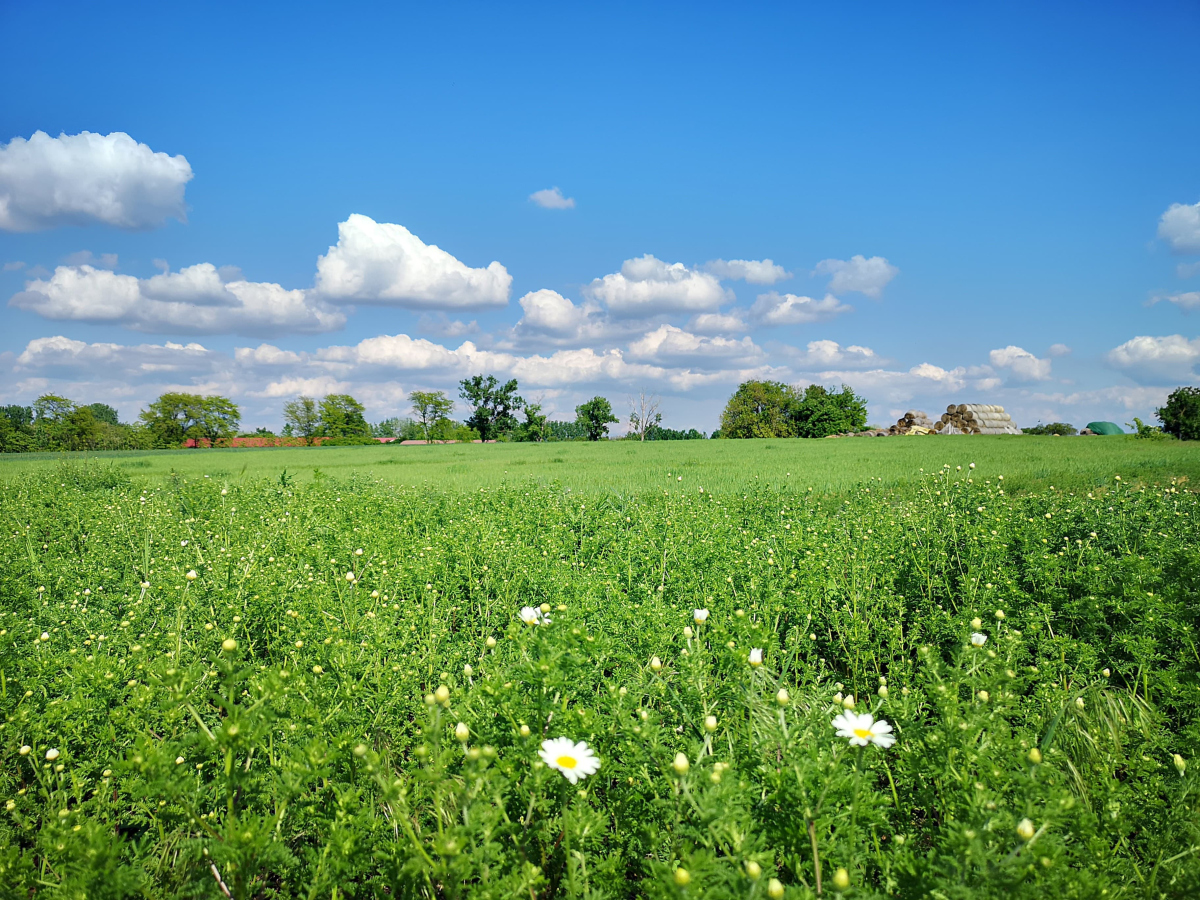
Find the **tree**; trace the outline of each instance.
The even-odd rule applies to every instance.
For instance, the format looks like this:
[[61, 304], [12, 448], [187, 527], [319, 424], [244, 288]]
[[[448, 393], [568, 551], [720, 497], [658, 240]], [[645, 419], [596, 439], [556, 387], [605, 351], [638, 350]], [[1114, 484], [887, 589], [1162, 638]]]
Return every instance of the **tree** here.
[[1021, 428], [1022, 433], [1036, 435], [1050, 435], [1071, 436], [1077, 434], [1077, 429], [1068, 423], [1054, 422], [1044, 425], [1040, 423], [1033, 427]]
[[524, 408], [525, 420], [517, 430], [518, 440], [529, 442], [543, 442], [549, 439], [551, 435], [551, 431], [547, 421], [548, 416], [542, 412], [542, 407], [540, 403], [527, 403]]
[[75, 450], [94, 449], [100, 441], [102, 426], [95, 416], [91, 407], [75, 407], [57, 427], [57, 443], [66, 449]]
[[370, 428], [364, 417], [365, 407], [351, 396], [347, 394], [331, 394], [323, 398], [320, 404], [320, 428], [323, 435], [333, 437], [369, 436]]
[[661, 401], [656, 395], [647, 395], [646, 391], [642, 389], [637, 397], [630, 397], [631, 412], [629, 416], [630, 432], [637, 435], [639, 441], [644, 441], [648, 431], [660, 425], [662, 418], [659, 408]]
[[68, 415], [76, 409], [76, 404], [67, 398], [51, 394], [46, 394], [39, 397], [34, 401], [33, 408], [35, 416], [35, 424], [41, 425], [58, 423], [66, 419]]
[[34, 419], [34, 411], [32, 407], [13, 405], [7, 405], [0, 408], [0, 416], [6, 419], [16, 428], [28, 428], [32, 426]]
[[169, 392], [163, 394], [140, 413], [139, 418], [152, 433], [160, 446], [177, 446], [188, 440], [195, 440], [198, 447], [203, 439], [213, 445], [234, 436], [240, 423], [240, 408], [227, 398], [216, 396], [209, 397], [179, 392]]
[[466, 422], [467, 426], [476, 430], [483, 440], [492, 440], [513, 430], [518, 423], [513, 413], [524, 406], [524, 400], [517, 394], [518, 383], [515, 378], [501, 385], [494, 375], [477, 375], [460, 381], [460, 397], [474, 410]]
[[115, 408], [107, 404], [97, 402], [89, 405], [85, 408], [89, 409], [98, 422], [114, 426], [119, 425], [119, 415]]
[[726, 438], [771, 438], [795, 436], [794, 423], [791, 413], [797, 398], [793, 389], [784, 383], [772, 381], [748, 381], [740, 385], [730, 399], [721, 415], [721, 437]]
[[796, 436], [804, 438], [822, 438], [843, 432], [860, 430], [866, 426], [867, 418], [866, 400], [855, 394], [849, 386], [843, 384], [841, 391], [836, 392], [821, 385], [809, 384], [791, 408]]
[[613, 414], [610, 402], [605, 398], [597, 396], [576, 408], [576, 423], [584, 428], [589, 441], [598, 441], [606, 438], [608, 433], [608, 424], [620, 422]]
[[317, 404], [313, 398], [306, 396], [302, 396], [284, 404], [283, 411], [285, 423], [285, 432], [289, 437], [293, 434], [303, 438], [307, 445], [311, 445], [320, 428], [321, 419]]
[[1176, 389], [1169, 395], [1165, 406], [1156, 410], [1156, 416], [1162, 423], [1163, 431], [1182, 440], [1200, 440], [1200, 387], [1184, 386]]
[[428, 441], [432, 440], [432, 432], [442, 421], [448, 419], [448, 414], [453, 408], [453, 401], [447, 397], [443, 391], [413, 391], [410, 398], [413, 406], [413, 410], [422, 432], [424, 440]]

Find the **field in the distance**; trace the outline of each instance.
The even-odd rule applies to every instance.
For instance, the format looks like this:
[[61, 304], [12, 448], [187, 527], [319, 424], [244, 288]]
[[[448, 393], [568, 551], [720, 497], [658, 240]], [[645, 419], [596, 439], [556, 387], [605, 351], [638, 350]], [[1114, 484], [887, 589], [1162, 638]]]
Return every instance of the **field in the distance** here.
[[206, 476], [226, 480], [278, 476], [284, 471], [299, 482], [312, 480], [315, 473], [337, 478], [359, 473], [410, 486], [432, 485], [448, 489], [473, 489], [525, 483], [554, 484], [579, 492], [630, 495], [661, 487], [668, 471], [694, 487], [722, 493], [764, 485], [837, 492], [874, 479], [889, 487], [913, 480], [946, 464], [963, 465], [973, 462], [990, 475], [1005, 474], [1011, 489], [1070, 485], [1082, 488], [1109, 483], [1113, 475], [1159, 483], [1175, 476], [1200, 481], [1200, 442], [1152, 441], [1118, 437], [1070, 438], [1023, 436], [941, 436], [822, 440], [695, 441], [635, 443], [626, 442], [305, 448], [120, 452], [0, 456], [0, 480], [48, 472], [62, 459], [110, 463], [136, 477], [151, 478], [175, 473], [184, 478]]

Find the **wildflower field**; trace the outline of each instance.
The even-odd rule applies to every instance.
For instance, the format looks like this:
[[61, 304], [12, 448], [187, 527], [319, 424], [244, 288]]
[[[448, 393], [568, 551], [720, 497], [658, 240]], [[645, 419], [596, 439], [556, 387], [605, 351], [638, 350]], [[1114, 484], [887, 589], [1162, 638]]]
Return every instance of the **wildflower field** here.
[[[1099, 464], [1053, 485], [1012, 456], [1009, 470], [975, 456], [886, 483], [870, 476], [842, 489], [811, 490], [798, 475], [707, 484], [689, 467], [649, 466], [638, 491], [570, 490], [552, 479], [440, 488], [370, 473], [308, 479], [189, 473], [150, 478], [115, 463], [46, 463], [0, 480], [0, 896], [70, 898], [872, 898], [1192, 898], [1200, 896], [1200, 640], [1200, 505], [1179, 471], [1098, 473]], [[943, 444], [960, 454], [988, 444]]]

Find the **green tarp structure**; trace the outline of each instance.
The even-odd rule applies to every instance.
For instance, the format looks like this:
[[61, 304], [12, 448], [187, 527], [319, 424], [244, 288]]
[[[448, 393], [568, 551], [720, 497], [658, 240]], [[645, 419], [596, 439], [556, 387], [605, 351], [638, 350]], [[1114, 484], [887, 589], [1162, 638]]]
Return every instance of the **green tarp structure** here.
[[1099, 435], [1120, 435], [1126, 433], [1118, 425], [1112, 422], [1103, 421], [1089, 422], [1086, 428]]

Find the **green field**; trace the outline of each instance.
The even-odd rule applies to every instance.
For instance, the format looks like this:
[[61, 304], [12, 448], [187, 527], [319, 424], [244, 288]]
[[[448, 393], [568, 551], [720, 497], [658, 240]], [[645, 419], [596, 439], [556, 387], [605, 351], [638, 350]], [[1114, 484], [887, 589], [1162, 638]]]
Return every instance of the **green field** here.
[[743, 491], [757, 484], [789, 485], [821, 491], [840, 491], [873, 479], [888, 487], [911, 481], [946, 464], [977, 463], [985, 473], [1006, 475], [1012, 487], [1095, 486], [1109, 483], [1114, 474], [1157, 482], [1173, 477], [1200, 478], [1200, 444], [1127, 438], [1066, 438], [1023, 436], [942, 436], [901, 438], [862, 438], [816, 441], [799, 440], [631, 442], [352, 447], [111, 452], [80, 454], [25, 454], [0, 457], [0, 478], [18, 478], [50, 469], [62, 458], [110, 463], [139, 478], [177, 474], [184, 478], [208, 476], [229, 481], [278, 476], [285, 470], [298, 481], [310, 481], [316, 473], [339, 478], [358, 472], [401, 484], [470, 489], [529, 483], [554, 484], [580, 492], [607, 492], [629, 495], [661, 487], [668, 473], [711, 491]]
[[107, 898], [593, 898], [1179, 898], [1200, 897], [1200, 517], [1193, 445], [1132, 439], [976, 438], [518, 446], [513, 445], [157, 453], [0, 461], [0, 897]]

